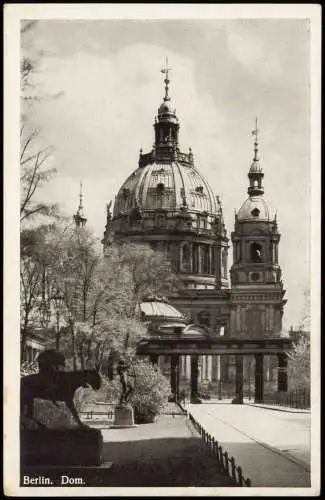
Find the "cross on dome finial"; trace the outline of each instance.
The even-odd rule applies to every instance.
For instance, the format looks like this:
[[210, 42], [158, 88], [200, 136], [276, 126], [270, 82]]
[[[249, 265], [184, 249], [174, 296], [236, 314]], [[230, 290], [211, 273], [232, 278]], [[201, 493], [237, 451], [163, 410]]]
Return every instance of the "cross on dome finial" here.
[[170, 67], [168, 67], [168, 58], [166, 55], [166, 67], [162, 69], [161, 68], [161, 73], [165, 74], [166, 75], [164, 80], [165, 86], [165, 94], [164, 101], [169, 101], [170, 99], [168, 92], [169, 92], [169, 82], [170, 84], [169, 75], [169, 70], [170, 72], [172, 68]]
[[255, 135], [254, 150], [254, 161], [258, 161], [259, 160], [258, 155], [258, 131], [259, 133], [258, 124], [258, 120], [256, 116], [255, 121], [255, 128], [252, 132], [252, 135]]

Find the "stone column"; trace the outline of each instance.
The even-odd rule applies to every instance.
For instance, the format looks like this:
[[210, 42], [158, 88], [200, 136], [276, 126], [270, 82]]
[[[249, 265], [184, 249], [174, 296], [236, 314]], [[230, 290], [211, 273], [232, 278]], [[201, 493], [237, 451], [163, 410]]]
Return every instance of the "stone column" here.
[[229, 382], [229, 355], [227, 356], [220, 356], [221, 375], [221, 377], [222, 381]]
[[221, 355], [217, 355], [216, 358], [217, 358], [216, 363], [217, 361], [217, 368], [216, 379], [218, 382], [218, 399], [221, 400], [222, 398], [222, 377], [221, 366], [222, 360]]
[[150, 362], [154, 365], [158, 365], [159, 361], [159, 355], [157, 354], [152, 354], [148, 357], [150, 358]]
[[288, 358], [287, 360], [287, 356], [284, 352], [282, 353], [278, 353], [278, 391], [281, 392], [287, 392], [288, 390], [288, 383], [287, 368]]
[[186, 355], [186, 379], [189, 380], [191, 379], [191, 357], [188, 355]]
[[178, 355], [174, 354], [171, 357], [171, 391], [175, 398], [176, 400], [178, 393]]
[[192, 355], [191, 358], [191, 401], [195, 401], [198, 396], [198, 355]]
[[235, 402], [241, 404], [243, 403], [243, 356], [241, 355], [236, 355], [236, 391]]
[[201, 381], [205, 379], [206, 377], [206, 355], [202, 355], [202, 360], [201, 371], [201, 375], [200, 379]]
[[213, 246], [209, 245], [209, 274], [212, 274], [212, 247]]
[[207, 379], [210, 381], [212, 381], [213, 375], [212, 377], [213, 373], [212, 359], [212, 355], [208, 355], [207, 358]]
[[255, 403], [259, 403], [263, 402], [264, 394], [264, 387], [263, 366], [263, 361], [264, 355], [259, 353], [255, 355]]
[[197, 263], [198, 269], [198, 273], [201, 274], [202, 272], [202, 251], [201, 246], [202, 245], [198, 244], [197, 249], [198, 265]]
[[220, 243], [217, 243], [215, 247], [215, 268], [216, 280], [216, 284], [219, 285], [221, 284], [221, 254], [221, 247]]

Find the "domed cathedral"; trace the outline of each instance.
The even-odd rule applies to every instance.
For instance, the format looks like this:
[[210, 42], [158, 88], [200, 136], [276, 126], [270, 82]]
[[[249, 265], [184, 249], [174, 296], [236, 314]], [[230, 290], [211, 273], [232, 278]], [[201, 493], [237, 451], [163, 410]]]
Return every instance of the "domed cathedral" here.
[[179, 144], [179, 121], [169, 95], [168, 66], [165, 71], [165, 95], [154, 122], [155, 142], [151, 151], [147, 153], [140, 152], [138, 167], [123, 184], [116, 196], [112, 221], [109, 213], [104, 239], [104, 248], [110, 243], [110, 239], [149, 243], [152, 248], [161, 250], [169, 257], [186, 290], [211, 290], [228, 287], [227, 276], [227, 260], [228, 242], [219, 199], [215, 197], [209, 184], [197, 169], [191, 148], [188, 153], [181, 152]]
[[[280, 237], [272, 210], [263, 196], [263, 173], [259, 163], [256, 131], [255, 155], [249, 174], [249, 197], [236, 215], [235, 230], [231, 235], [234, 252], [234, 263], [231, 269], [231, 290], [228, 281], [228, 254], [229, 244], [220, 201], [198, 169], [191, 149], [186, 153], [181, 151], [179, 141], [180, 124], [169, 94], [169, 69], [167, 64], [164, 73], [165, 93], [154, 122], [155, 141], [151, 151], [146, 153], [140, 150], [138, 165], [123, 184], [117, 194], [112, 215], [109, 204], [107, 208], [107, 221], [103, 238], [104, 251], [113, 241], [148, 243], [152, 248], [162, 251], [170, 260], [183, 285], [183, 291], [170, 299], [172, 305], [191, 317], [193, 322], [208, 328], [212, 337], [262, 336], [280, 334], [284, 292], [282, 288], [281, 273], [278, 263], [278, 245]], [[200, 357], [200, 379], [217, 380], [229, 378], [233, 364], [229, 355], [225, 357], [204, 355]], [[180, 367], [181, 377], [189, 378], [190, 362], [183, 355]]]
[[[230, 270], [231, 284], [230, 307], [230, 329], [231, 335], [237, 338], [264, 338], [281, 336], [283, 307], [287, 300], [283, 299], [285, 292], [281, 278], [281, 271], [278, 258], [278, 249], [280, 238], [277, 223], [276, 214], [269, 202], [265, 199], [263, 183], [264, 174], [260, 163], [259, 152], [257, 119], [255, 129], [254, 157], [248, 173], [249, 184], [248, 189], [248, 196], [235, 216], [235, 227], [231, 235], [233, 250], [233, 264]], [[265, 362], [266, 380], [271, 382], [276, 379], [277, 361], [272, 356], [267, 356]], [[250, 359], [246, 358], [246, 363], [250, 363]]]

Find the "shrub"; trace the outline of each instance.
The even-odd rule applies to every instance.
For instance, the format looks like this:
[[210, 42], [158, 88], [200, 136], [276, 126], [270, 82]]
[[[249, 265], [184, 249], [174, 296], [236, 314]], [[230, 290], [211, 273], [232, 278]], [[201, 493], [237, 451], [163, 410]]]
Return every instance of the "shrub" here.
[[75, 392], [74, 401], [77, 411], [86, 411], [95, 405], [95, 403], [102, 402], [110, 402], [114, 403], [118, 400], [120, 392], [120, 385], [118, 379], [110, 380], [103, 376], [101, 376], [101, 385], [100, 389], [96, 391], [91, 388], [80, 388]]
[[166, 406], [170, 392], [170, 386], [169, 382], [161, 372], [159, 368], [144, 360], [136, 360], [134, 364], [135, 376], [135, 381], [134, 392], [130, 399], [130, 404], [134, 407], [135, 419], [137, 423], [148, 422], [153, 421], [156, 415], [160, 413], [162, 409]]

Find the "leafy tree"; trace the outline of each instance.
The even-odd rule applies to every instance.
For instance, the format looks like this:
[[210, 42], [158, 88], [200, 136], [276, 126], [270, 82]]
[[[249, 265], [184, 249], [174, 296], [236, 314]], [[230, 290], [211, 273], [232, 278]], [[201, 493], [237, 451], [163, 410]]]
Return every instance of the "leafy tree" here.
[[[25, 275], [27, 276], [30, 296], [26, 295], [22, 316], [28, 324], [31, 319], [31, 310], [41, 318], [43, 309], [52, 310], [51, 301], [56, 291], [60, 290], [64, 300], [64, 306], [61, 314], [67, 326], [60, 328], [58, 340], [60, 348], [65, 353], [72, 368], [102, 367], [109, 357], [111, 369], [122, 355], [134, 356], [137, 342], [146, 335], [146, 327], [141, 316], [140, 305], [146, 295], [165, 294], [174, 288], [176, 281], [171, 271], [170, 264], [162, 254], [157, 254], [147, 246], [125, 245], [113, 245], [103, 257], [99, 253], [98, 242], [86, 228], [65, 227], [57, 224], [22, 230], [21, 247], [23, 272], [22, 277], [22, 290], [27, 289]], [[26, 336], [22, 333], [22, 345]]]
[[54, 257], [50, 250], [49, 240], [49, 234], [54, 230], [54, 226], [48, 225], [42, 225], [35, 228], [22, 229], [20, 243], [20, 284], [21, 296], [20, 304], [21, 312], [20, 316], [21, 320], [21, 358], [24, 355], [25, 345], [29, 329], [33, 326], [46, 326], [44, 323], [46, 314], [50, 307], [50, 299], [53, 295], [53, 283], [49, 271], [53, 257]]
[[179, 289], [180, 283], [173, 271], [171, 263], [161, 252], [153, 250], [147, 245], [143, 245], [133, 243], [117, 246], [122, 264], [127, 266], [132, 277], [132, 283], [133, 303], [135, 310], [144, 298], [152, 296], [167, 296]]
[[288, 375], [289, 383], [292, 389], [305, 387], [309, 387], [310, 383], [310, 339], [305, 336], [301, 336], [298, 340], [294, 345], [292, 350], [288, 354], [289, 359], [288, 366]]

